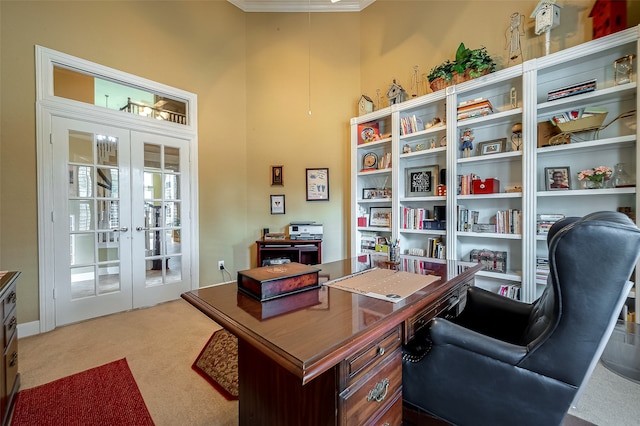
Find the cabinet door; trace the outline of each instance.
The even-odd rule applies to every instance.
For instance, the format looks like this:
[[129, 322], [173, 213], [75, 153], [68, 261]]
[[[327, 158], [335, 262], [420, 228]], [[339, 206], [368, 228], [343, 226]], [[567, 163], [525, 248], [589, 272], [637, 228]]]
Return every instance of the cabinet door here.
[[[535, 253], [538, 266], [536, 296], [540, 295], [546, 283], [545, 261], [547, 256], [546, 233], [553, 222], [562, 216], [582, 216], [591, 212], [605, 210], [619, 210], [627, 212], [634, 217], [639, 204], [636, 195], [635, 178], [638, 161], [637, 138], [637, 89], [635, 69], [628, 80], [616, 80], [614, 63], [617, 59], [637, 54], [637, 27], [589, 42], [539, 60], [536, 72], [536, 118], [537, 122], [536, 173], [536, 232]], [[580, 179], [582, 171], [591, 171], [602, 166], [612, 171], [621, 163], [628, 174], [624, 181], [617, 181], [615, 176], [605, 179], [601, 188], [592, 190], [589, 179]], [[556, 134], [549, 139], [549, 133]]]
[[478, 274], [476, 285], [519, 300], [524, 257], [523, 241], [524, 219], [523, 215], [524, 167], [522, 129], [525, 124], [523, 114], [523, 80], [520, 67], [514, 67], [456, 86], [448, 102], [452, 104], [453, 124], [449, 127], [452, 141], [450, 152], [455, 172], [456, 185], [449, 189], [455, 191], [450, 198], [453, 204], [455, 258], [463, 260], [480, 261], [488, 267]]

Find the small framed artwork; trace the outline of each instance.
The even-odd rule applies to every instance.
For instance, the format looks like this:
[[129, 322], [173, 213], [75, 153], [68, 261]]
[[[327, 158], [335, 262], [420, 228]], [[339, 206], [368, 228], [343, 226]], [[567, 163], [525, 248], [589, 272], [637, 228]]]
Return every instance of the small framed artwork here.
[[370, 226], [375, 227], [380, 227], [387, 228], [391, 227], [391, 217], [392, 209], [389, 207], [370, 207]]
[[391, 188], [363, 188], [363, 194], [362, 198], [365, 200], [370, 199], [387, 199], [391, 198]]
[[271, 214], [285, 214], [285, 195], [270, 195], [271, 207]]
[[478, 143], [478, 151], [480, 155], [487, 155], [499, 153], [506, 151], [506, 144], [507, 138], [498, 139], [484, 142]]
[[329, 168], [306, 168], [306, 201], [329, 201]]
[[561, 167], [549, 167], [544, 169], [546, 182], [546, 190], [566, 190], [570, 189], [571, 185], [570, 174], [570, 168], [567, 166], [563, 166]]
[[282, 186], [283, 184], [283, 166], [272, 166], [271, 169], [271, 185], [274, 186]]
[[439, 165], [431, 165], [405, 169], [405, 197], [413, 197], [430, 196], [434, 195], [438, 182]]

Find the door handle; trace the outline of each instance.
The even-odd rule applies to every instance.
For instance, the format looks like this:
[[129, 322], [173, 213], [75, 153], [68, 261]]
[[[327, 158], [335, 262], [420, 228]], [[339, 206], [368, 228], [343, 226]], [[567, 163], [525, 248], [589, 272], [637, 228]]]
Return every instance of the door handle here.
[[115, 228], [111, 230], [114, 232], [126, 232], [128, 231], [128, 227], [123, 227], [121, 228]]
[[147, 227], [143, 227], [140, 226], [136, 227], [137, 232], [138, 231], [148, 230], [151, 228]]

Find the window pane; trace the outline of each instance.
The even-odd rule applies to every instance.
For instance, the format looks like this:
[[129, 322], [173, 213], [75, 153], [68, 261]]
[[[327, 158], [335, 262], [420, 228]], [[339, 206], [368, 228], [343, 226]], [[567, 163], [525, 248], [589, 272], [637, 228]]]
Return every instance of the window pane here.
[[54, 65], [54, 96], [60, 97], [141, 116], [153, 119], [186, 125], [188, 121], [187, 112], [187, 101], [171, 98], [163, 94], [150, 92], [140, 88], [130, 86], [116, 81], [108, 80], [57, 65]]

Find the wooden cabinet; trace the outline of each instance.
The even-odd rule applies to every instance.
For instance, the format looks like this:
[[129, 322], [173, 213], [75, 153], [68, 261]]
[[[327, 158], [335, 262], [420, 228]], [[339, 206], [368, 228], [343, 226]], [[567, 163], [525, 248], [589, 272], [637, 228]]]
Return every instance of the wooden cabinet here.
[[18, 338], [17, 334], [16, 295], [16, 281], [20, 273], [18, 272], [7, 272], [5, 273], [0, 273], [0, 310], [3, 321], [2, 346], [3, 348], [4, 361], [0, 367], [0, 413], [3, 425], [7, 424], [13, 408], [13, 404], [19, 388], [18, 359]]
[[287, 259], [293, 262], [297, 262], [302, 264], [313, 265], [322, 263], [322, 240], [260, 240], [256, 241], [257, 251], [257, 267], [266, 266], [265, 262], [274, 259]]

